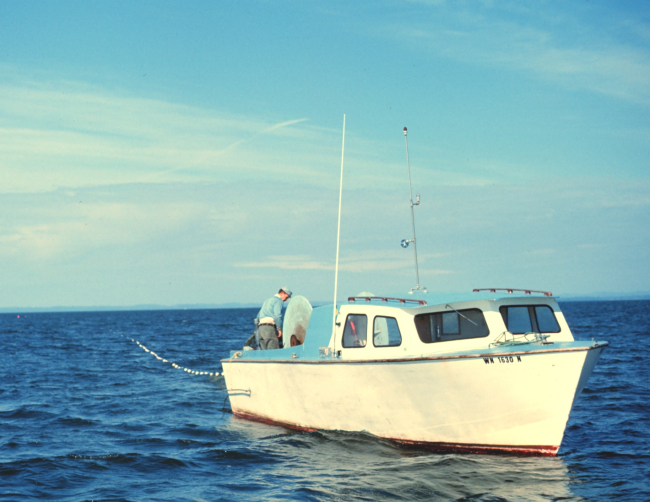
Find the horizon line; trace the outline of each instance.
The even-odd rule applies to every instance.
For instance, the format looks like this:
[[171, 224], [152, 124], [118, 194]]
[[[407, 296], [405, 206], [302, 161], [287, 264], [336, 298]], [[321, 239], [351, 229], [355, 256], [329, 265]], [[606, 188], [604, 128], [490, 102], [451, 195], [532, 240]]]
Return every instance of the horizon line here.
[[[132, 311], [177, 310], [208, 310], [231, 309], [246, 309], [260, 307], [262, 302], [228, 302], [224, 303], [199, 303], [166, 305], [158, 304], [144, 304], [113, 306], [103, 306], [99, 305], [89, 306], [60, 306], [38, 307], [0, 307], [0, 314], [40, 313], [93, 312]], [[639, 301], [650, 300], [650, 292], [639, 292], [618, 294], [612, 293], [600, 293], [577, 295], [554, 296], [559, 302], [564, 301], [574, 302], [585, 301]], [[317, 307], [332, 304], [328, 301], [314, 301], [311, 306]]]

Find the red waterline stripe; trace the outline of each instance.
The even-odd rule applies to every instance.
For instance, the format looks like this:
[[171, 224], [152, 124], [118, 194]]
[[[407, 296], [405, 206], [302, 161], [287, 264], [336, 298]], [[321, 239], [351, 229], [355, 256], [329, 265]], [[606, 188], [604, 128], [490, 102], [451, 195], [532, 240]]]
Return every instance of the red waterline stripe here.
[[[386, 437], [376, 436], [405, 446], [429, 449], [435, 451], [487, 454], [502, 453], [521, 456], [556, 456], [560, 446], [540, 445], [492, 445], [414, 441]], [[278, 426], [293, 430], [304, 432], [311, 432], [320, 430], [316, 428], [306, 427], [246, 413], [233, 411], [233, 415], [239, 418], [274, 426]]]
[[269, 425], [282, 427], [303, 432], [313, 432], [319, 429], [301, 426], [294, 424], [274, 420], [256, 415], [249, 414], [241, 412], [237, 412], [233, 411], [233, 415], [240, 418], [252, 421], [263, 423]]
[[560, 446], [526, 445], [494, 445], [472, 444], [459, 444], [453, 443], [431, 442], [408, 441], [396, 439], [386, 438], [396, 442], [405, 446], [416, 447], [420, 447], [437, 451], [486, 454], [504, 453], [519, 456], [556, 456]]

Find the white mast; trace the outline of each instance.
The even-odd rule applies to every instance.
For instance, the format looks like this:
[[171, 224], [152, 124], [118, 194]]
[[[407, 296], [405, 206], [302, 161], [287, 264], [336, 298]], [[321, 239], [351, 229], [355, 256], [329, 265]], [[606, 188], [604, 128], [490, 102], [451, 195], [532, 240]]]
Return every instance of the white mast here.
[[343, 178], [344, 156], [345, 134], [345, 113], [343, 119], [342, 148], [341, 164], [340, 187], [339, 199], [338, 218], [337, 241], [336, 252], [335, 275], [334, 295], [333, 314], [333, 346], [334, 354], [336, 354], [336, 323], [337, 311], [336, 307], [337, 301], [338, 267], [339, 261], [339, 251], [340, 237], [341, 215], [342, 189]]

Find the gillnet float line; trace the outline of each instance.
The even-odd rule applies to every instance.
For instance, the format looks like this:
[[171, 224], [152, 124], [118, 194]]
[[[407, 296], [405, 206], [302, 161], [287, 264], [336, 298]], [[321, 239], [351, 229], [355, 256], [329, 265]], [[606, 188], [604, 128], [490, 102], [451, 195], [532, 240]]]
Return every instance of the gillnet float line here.
[[137, 345], [142, 349], [164, 363], [170, 364], [173, 368], [182, 370], [190, 374], [197, 375], [218, 376], [221, 374], [218, 372], [214, 372], [198, 371], [187, 368], [179, 365], [173, 362], [161, 357], [157, 354], [142, 344], [137, 340], [132, 338], [130, 340]]

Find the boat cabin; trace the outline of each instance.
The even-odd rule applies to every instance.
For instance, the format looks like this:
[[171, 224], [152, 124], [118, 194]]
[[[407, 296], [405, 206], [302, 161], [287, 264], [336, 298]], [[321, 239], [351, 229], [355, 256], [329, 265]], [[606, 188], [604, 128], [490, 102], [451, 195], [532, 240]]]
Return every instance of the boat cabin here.
[[431, 305], [425, 300], [416, 300], [380, 297], [353, 297], [345, 304], [340, 307], [336, 333], [336, 349], [344, 359], [357, 359], [395, 357], [405, 354], [418, 355], [462, 351], [488, 347], [492, 345], [537, 342], [548, 344], [557, 341], [573, 341], [573, 337], [555, 298], [546, 296], [515, 296], [510, 295], [478, 299], [463, 299]]
[[333, 305], [317, 307], [311, 313], [302, 345], [276, 350], [247, 352], [245, 357], [280, 359], [287, 357], [294, 359], [331, 358], [346, 360], [380, 360], [410, 357], [426, 357], [431, 355], [487, 349], [495, 346], [528, 343], [550, 343], [573, 341], [573, 337], [556, 300], [550, 293], [528, 291], [489, 289], [461, 295], [422, 294], [408, 298], [365, 296], [351, 297], [337, 309], [335, 334], [332, 333]]

